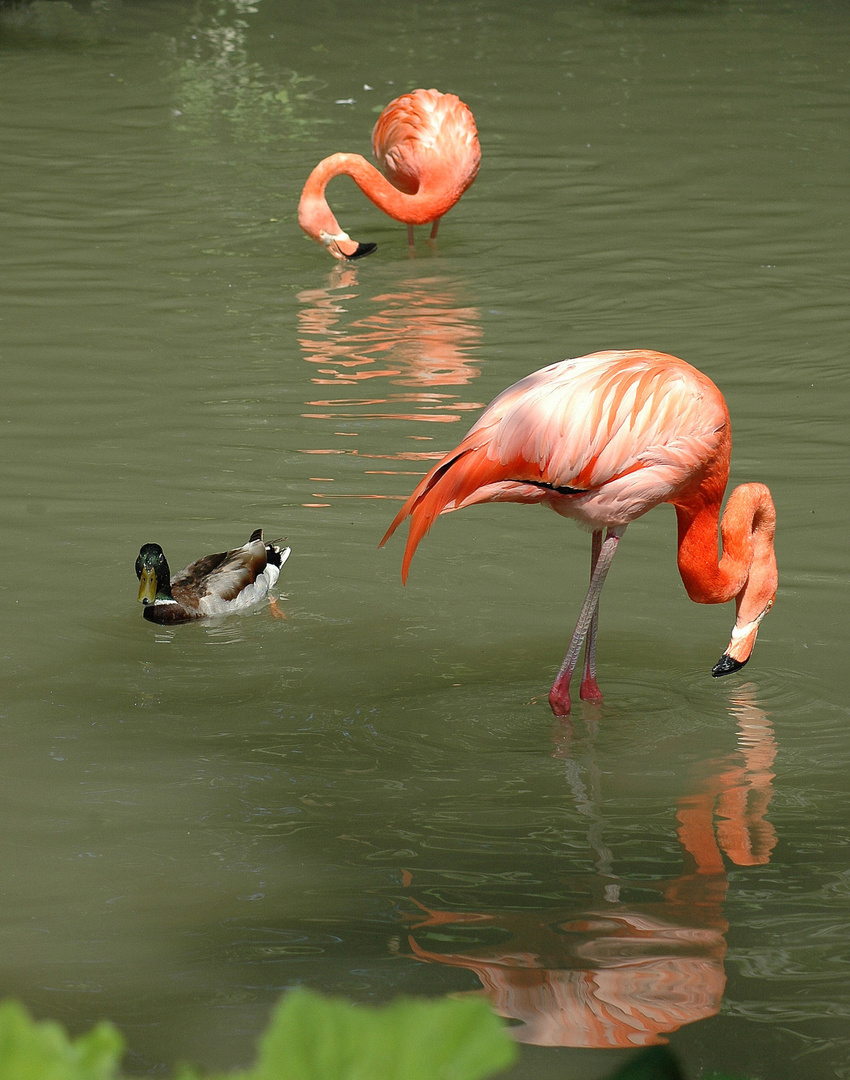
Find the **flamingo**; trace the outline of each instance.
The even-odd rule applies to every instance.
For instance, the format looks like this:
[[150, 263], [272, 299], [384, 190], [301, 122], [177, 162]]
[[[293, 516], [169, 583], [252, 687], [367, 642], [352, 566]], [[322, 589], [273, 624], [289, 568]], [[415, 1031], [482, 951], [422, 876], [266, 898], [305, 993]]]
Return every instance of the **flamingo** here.
[[[720, 510], [729, 471], [731, 440], [729, 413], [721, 392], [705, 375], [679, 358], [648, 350], [599, 352], [546, 366], [506, 389], [490, 403], [462, 441], [427, 473], [401, 508], [381, 542], [381, 547], [407, 517], [411, 519], [402, 566], [403, 583], [417, 545], [439, 514], [484, 502], [541, 503], [592, 531], [590, 584], [564, 660], [548, 696], [555, 716], [568, 716], [571, 706], [569, 687], [581, 647], [586, 643], [580, 698], [599, 702], [603, 699], [595, 676], [599, 597], [611, 563], [627, 525], [664, 501], [675, 505], [678, 525], [678, 568], [689, 597], [698, 604], [736, 601], [736, 618], [729, 645], [711, 672], [717, 678], [741, 669], [752, 653], [761, 620], [774, 603], [778, 580], [774, 550], [775, 510], [769, 489], [761, 483], [742, 484], [731, 493], [721, 523]], [[718, 529], [722, 543], [722, 557], [718, 557]]]
[[325, 187], [334, 176], [349, 174], [367, 197], [389, 216], [408, 225], [408, 242], [413, 247], [413, 225], [432, 223], [431, 238], [436, 238], [440, 218], [450, 210], [474, 181], [479, 168], [481, 154], [474, 118], [469, 108], [454, 94], [443, 94], [434, 89], [417, 89], [392, 101], [381, 113], [372, 134], [373, 153], [385, 176], [358, 154], [336, 153], [322, 160], [312, 171], [302, 191], [298, 211], [299, 225], [309, 236], [325, 247], [335, 259], [356, 259], [375, 250], [376, 244], [355, 242], [340, 227], [325, 198]]

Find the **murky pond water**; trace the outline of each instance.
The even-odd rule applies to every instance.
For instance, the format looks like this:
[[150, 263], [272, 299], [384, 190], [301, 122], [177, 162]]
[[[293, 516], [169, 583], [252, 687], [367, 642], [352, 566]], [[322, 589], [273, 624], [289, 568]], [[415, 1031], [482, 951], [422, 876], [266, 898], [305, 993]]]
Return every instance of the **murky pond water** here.
[[[462, 3], [220, 3], [35, 4], [28, 17], [4, 12], [0, 41], [2, 481], [0, 990], [79, 1031], [106, 1015], [128, 1034], [130, 1071], [166, 1071], [180, 1058], [222, 1068], [246, 1062], [275, 998], [296, 983], [375, 1002], [403, 993], [486, 992], [526, 1045], [514, 1076], [603, 1076], [634, 1047], [669, 1036], [689, 1076], [850, 1077], [848, 951], [847, 473], [850, 15], [843, 3]], [[708, 672], [728, 639], [732, 610], [691, 605], [675, 570], [675, 514], [664, 506], [628, 529], [602, 601], [601, 707], [577, 704], [570, 722], [554, 722], [545, 701], [586, 585], [589, 538], [547, 511], [509, 506], [474, 508], [441, 520], [418, 551], [407, 588], [399, 582], [402, 543], [376, 548], [403, 495], [503, 387], [546, 363], [598, 349], [636, 347], [673, 352], [707, 372], [725, 392], [734, 424], [732, 483], [759, 478], [772, 488], [778, 511], [779, 597], [745, 673], [714, 682]], [[429, 244], [383, 216], [345, 179], [329, 190], [340, 223], [379, 251], [341, 267], [299, 232], [294, 209], [309, 169], [332, 150], [368, 151], [370, 129], [384, 103], [416, 85], [456, 91], [475, 112], [484, 153], [480, 176]], [[263, 606], [245, 617], [163, 631], [143, 621], [132, 564], [142, 542], [159, 541], [175, 566], [244, 541], [258, 525], [292, 545], [278, 621]]]

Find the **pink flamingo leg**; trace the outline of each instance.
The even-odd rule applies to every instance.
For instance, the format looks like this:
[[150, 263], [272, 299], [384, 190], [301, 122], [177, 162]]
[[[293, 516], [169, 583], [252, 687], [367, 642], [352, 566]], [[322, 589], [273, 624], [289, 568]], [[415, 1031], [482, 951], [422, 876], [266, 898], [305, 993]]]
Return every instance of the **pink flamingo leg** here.
[[408, 232], [408, 243], [410, 248], [414, 248], [414, 233], [412, 224], [408, 224], [407, 228]]
[[[585, 643], [584, 667], [580, 691], [580, 699], [602, 703], [603, 696], [596, 679], [596, 653], [599, 613], [598, 604], [591, 620]], [[602, 544], [602, 530], [594, 530], [592, 537], [591, 564], [591, 580], [597, 564]]]
[[560, 717], [568, 716], [571, 708], [569, 685], [583, 643], [590, 630], [592, 621], [597, 610], [599, 599], [603, 585], [621, 537], [625, 530], [625, 526], [609, 529], [595, 565], [588, 590], [567, 652], [549, 694], [549, 702], [554, 714]]
[[429, 238], [433, 240], [437, 238], [438, 227], [441, 219], [437, 218], [433, 223]]

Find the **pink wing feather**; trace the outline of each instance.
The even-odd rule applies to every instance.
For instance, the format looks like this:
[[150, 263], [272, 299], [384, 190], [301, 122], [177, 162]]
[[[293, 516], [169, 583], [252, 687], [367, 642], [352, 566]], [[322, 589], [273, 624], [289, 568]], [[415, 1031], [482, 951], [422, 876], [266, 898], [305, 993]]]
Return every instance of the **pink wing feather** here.
[[372, 134], [373, 153], [386, 177], [404, 193], [413, 194], [434, 184], [444, 187], [450, 177], [455, 202], [475, 179], [480, 163], [480, 150], [475, 122], [471, 110], [454, 94], [443, 94], [436, 90], [419, 89], [398, 98], [387, 107], [378, 119]]
[[627, 524], [653, 507], [696, 488], [728, 434], [728, 413], [721, 394], [706, 376], [676, 357], [641, 350], [602, 352], [553, 364], [524, 378], [494, 399], [456, 449], [450, 452], [423, 478], [394, 520], [381, 542], [385, 543], [405, 518], [411, 518], [402, 569], [404, 581], [417, 545], [439, 514], [485, 501], [541, 502], [591, 528]]

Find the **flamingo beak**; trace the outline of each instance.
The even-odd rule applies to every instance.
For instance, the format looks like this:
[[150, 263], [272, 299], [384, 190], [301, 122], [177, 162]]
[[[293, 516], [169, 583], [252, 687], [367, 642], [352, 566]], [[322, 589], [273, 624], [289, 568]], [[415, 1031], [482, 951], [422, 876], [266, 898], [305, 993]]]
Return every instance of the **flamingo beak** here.
[[351, 260], [360, 258], [371, 253], [377, 249], [377, 244], [369, 242], [365, 243], [359, 243], [358, 241], [356, 250], [351, 254], [346, 255], [347, 259]]
[[754, 620], [740, 627], [736, 624], [733, 629], [731, 639], [727, 649], [712, 669], [711, 676], [718, 678], [738, 671], [748, 662], [753, 650], [761, 621], [774, 604], [773, 597], [762, 612]]
[[320, 235], [320, 240], [332, 256], [339, 260], [352, 260], [360, 258], [376, 250], [377, 245], [373, 243], [361, 243], [353, 240], [344, 232], [335, 235], [322, 231]]
[[741, 669], [748, 662], [749, 656], [745, 659], [739, 661], [733, 657], [727, 652], [722, 655], [711, 671], [712, 676], [716, 678], [731, 674]]

